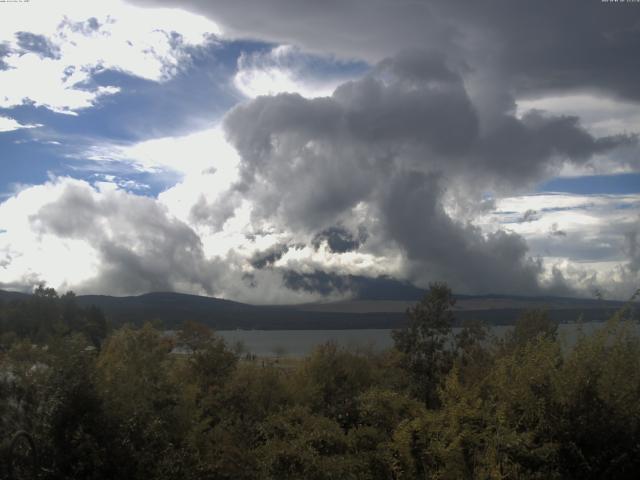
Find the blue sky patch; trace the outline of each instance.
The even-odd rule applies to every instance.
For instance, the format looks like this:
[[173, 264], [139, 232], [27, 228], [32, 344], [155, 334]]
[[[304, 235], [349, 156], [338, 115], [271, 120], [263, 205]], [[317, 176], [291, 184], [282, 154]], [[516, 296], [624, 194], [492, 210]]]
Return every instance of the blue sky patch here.
[[627, 173], [629, 174], [602, 175], [571, 177], [558, 177], [544, 183], [538, 187], [537, 192], [559, 192], [577, 194], [627, 194], [640, 193], [640, 173]]

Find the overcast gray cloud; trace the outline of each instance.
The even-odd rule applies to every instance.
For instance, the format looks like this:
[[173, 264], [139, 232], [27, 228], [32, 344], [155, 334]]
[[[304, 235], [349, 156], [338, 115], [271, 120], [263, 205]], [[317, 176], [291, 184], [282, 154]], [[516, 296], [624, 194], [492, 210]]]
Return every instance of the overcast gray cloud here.
[[357, 57], [375, 61], [395, 53], [402, 48], [429, 45], [453, 44], [453, 32], [451, 27], [437, 18], [432, 5], [413, 1], [390, 2], [386, 0], [352, 0], [348, 1], [332, 0], [328, 2], [277, 0], [252, 0], [240, 2], [232, 0], [190, 0], [186, 1], [170, 0], [134, 0], [136, 4], [171, 6], [185, 8], [208, 16], [221, 25], [228, 36], [244, 38], [251, 38], [298, 45], [310, 51], [336, 54], [349, 57]]
[[504, 115], [501, 122], [491, 131], [484, 138], [480, 139], [474, 152], [482, 161], [468, 163], [476, 175], [484, 173], [495, 178], [497, 183], [507, 180], [514, 185], [525, 185], [533, 180], [537, 181], [553, 175], [567, 161], [576, 164], [585, 164], [595, 155], [609, 153], [614, 150], [637, 145], [637, 136], [624, 134], [595, 138], [581, 126], [577, 117], [547, 115], [536, 110], [527, 112], [520, 120], [514, 116]]
[[640, 101], [640, 66], [635, 60], [640, 43], [638, 21], [640, 14], [633, 2], [603, 2], [599, 0], [542, 0], [534, 2], [516, 2], [509, 0], [475, 1], [353, 0], [324, 2], [277, 0], [249, 0], [241, 2], [233, 0], [135, 0], [141, 4], [180, 6], [208, 16], [222, 25], [228, 35], [299, 45], [311, 51], [361, 58], [374, 62], [408, 48], [430, 48], [446, 52], [450, 57], [466, 61], [472, 70], [483, 70], [483, 65], [499, 71], [507, 86], [515, 92], [531, 94], [544, 90], [593, 88]]
[[409, 277], [421, 284], [440, 278], [446, 278], [456, 289], [481, 293], [496, 291], [512, 293], [517, 292], [536, 292], [540, 290], [538, 279], [541, 269], [540, 264], [527, 256], [528, 248], [523, 238], [518, 235], [499, 231], [484, 237], [478, 228], [456, 222], [445, 213], [440, 202], [442, 189], [439, 176], [415, 171], [398, 172], [388, 183], [382, 194], [380, 205], [381, 215], [386, 234], [403, 248], [409, 260]]

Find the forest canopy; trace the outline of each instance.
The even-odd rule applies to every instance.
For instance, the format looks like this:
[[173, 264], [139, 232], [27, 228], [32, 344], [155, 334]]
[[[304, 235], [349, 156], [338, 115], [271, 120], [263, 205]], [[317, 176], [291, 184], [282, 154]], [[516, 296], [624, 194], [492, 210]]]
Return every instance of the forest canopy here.
[[[420, 478], [563, 479], [635, 478], [640, 467], [640, 343], [636, 321], [624, 309], [591, 334], [579, 333], [575, 344], [568, 347], [544, 311], [528, 311], [508, 335], [496, 339], [482, 322], [470, 323], [459, 329], [452, 329], [453, 294], [445, 284], [433, 284], [423, 299], [408, 311], [407, 327], [393, 332], [395, 347], [386, 351], [348, 350], [331, 343], [320, 345], [306, 358], [282, 360], [256, 358], [230, 346], [205, 326], [186, 320], [177, 336], [167, 336], [159, 325], [126, 326], [110, 330], [100, 309], [77, 307], [72, 292], [60, 296], [53, 290], [40, 286], [29, 299], [8, 302], [0, 307], [0, 415], [3, 433], [27, 430], [38, 450], [37, 478], [130, 479], [412, 479]], [[9, 459], [6, 442], [1, 445], [4, 466]]]

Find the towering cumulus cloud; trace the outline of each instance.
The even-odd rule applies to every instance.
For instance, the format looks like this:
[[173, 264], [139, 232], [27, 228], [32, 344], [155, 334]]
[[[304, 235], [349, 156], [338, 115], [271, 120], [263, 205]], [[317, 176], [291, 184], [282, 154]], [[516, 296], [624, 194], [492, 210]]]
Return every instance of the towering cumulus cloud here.
[[337, 222], [356, 222], [377, 236], [372, 242], [392, 242], [405, 253], [405, 275], [420, 283], [437, 278], [447, 278], [457, 288], [474, 291], [538, 291], [540, 263], [528, 257], [526, 242], [518, 235], [499, 231], [486, 235], [469, 223], [450, 217], [450, 205], [465, 204], [485, 189], [514, 190], [542, 177], [565, 162], [583, 163], [595, 155], [634, 141], [626, 136], [595, 138], [582, 128], [576, 118], [551, 116], [531, 111], [519, 119], [507, 111], [487, 130], [481, 132], [479, 115], [465, 88], [461, 73], [440, 54], [412, 49], [381, 61], [366, 77], [340, 85], [330, 98], [307, 99], [294, 94], [261, 97], [235, 108], [224, 120], [228, 136], [241, 155], [241, 180], [236, 187], [254, 202], [254, 222], [275, 223], [280, 229], [309, 234], [328, 231]]

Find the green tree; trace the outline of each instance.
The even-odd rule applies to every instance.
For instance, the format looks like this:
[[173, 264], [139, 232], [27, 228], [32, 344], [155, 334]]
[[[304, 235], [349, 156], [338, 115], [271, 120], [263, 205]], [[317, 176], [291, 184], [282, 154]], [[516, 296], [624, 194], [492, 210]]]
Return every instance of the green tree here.
[[348, 439], [337, 422], [326, 417], [314, 414], [303, 408], [295, 407], [267, 419], [260, 427], [263, 444], [256, 450], [262, 469], [261, 478], [272, 480], [337, 480], [362, 478], [358, 473], [360, 462], [350, 453]]
[[113, 418], [117, 427], [119, 444], [126, 446], [119, 461], [121, 468], [126, 470], [126, 477], [135, 479], [152, 478], [183, 478], [190, 461], [184, 442], [186, 432], [189, 427], [182, 419], [180, 405], [181, 394], [179, 388], [172, 380], [171, 375], [173, 362], [170, 356], [172, 342], [148, 324], [139, 329], [122, 328], [110, 336], [104, 344], [97, 361], [97, 385], [107, 413]]
[[41, 462], [49, 467], [60, 478], [106, 479], [119, 476], [119, 463], [114, 461], [115, 452], [118, 448], [113, 428], [104, 410], [102, 401], [95, 386], [95, 354], [87, 350], [87, 341], [80, 333], [57, 340], [50, 347], [52, 353], [49, 359], [46, 380], [40, 384], [42, 397], [38, 405], [39, 423], [36, 438]]
[[404, 354], [403, 365], [412, 378], [412, 389], [415, 395], [424, 401], [427, 406], [435, 408], [438, 404], [438, 389], [443, 377], [453, 364], [453, 342], [452, 331], [453, 315], [452, 310], [455, 300], [449, 287], [443, 283], [433, 283], [421, 301], [407, 311], [409, 323], [406, 327], [392, 332], [395, 348]]
[[366, 357], [346, 351], [333, 342], [329, 342], [316, 348], [311, 356], [307, 358], [296, 372], [292, 380], [295, 396], [299, 402], [310, 407], [313, 413], [321, 414], [338, 422], [343, 428], [348, 429], [355, 425], [358, 421], [358, 404], [357, 397], [371, 387], [373, 379], [371, 364]]
[[558, 323], [552, 320], [549, 316], [548, 311], [538, 309], [536, 310], [529, 310], [524, 312], [517, 321], [513, 331], [508, 338], [508, 342], [517, 347], [522, 347], [527, 343], [541, 337], [553, 340], [557, 338]]

